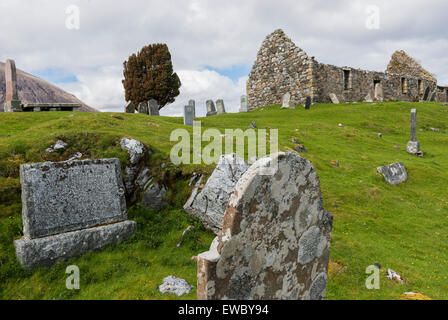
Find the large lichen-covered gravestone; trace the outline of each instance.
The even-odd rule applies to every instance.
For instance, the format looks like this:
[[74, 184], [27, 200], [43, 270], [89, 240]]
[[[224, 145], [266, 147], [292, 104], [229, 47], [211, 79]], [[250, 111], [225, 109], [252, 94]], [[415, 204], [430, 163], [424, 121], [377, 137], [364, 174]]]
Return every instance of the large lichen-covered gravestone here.
[[217, 114], [217, 112], [213, 100], [207, 100], [206, 103], [206, 109], [207, 111], [206, 116], [212, 116]]
[[[222, 233], [214, 240], [209, 251], [201, 254], [197, 257], [198, 265], [198, 276], [197, 285], [198, 299], [325, 299], [332, 223], [332, 215], [323, 208], [319, 181], [315, 170], [309, 161], [292, 152], [275, 154], [261, 159], [254, 163], [239, 180], [228, 202], [223, 221]], [[269, 168], [273, 169], [272, 175], [264, 175]]]
[[135, 222], [127, 220], [125, 193], [122, 179], [119, 159], [97, 159], [95, 160], [77, 160], [53, 163], [49, 162], [20, 165], [20, 175], [22, 187], [22, 205], [23, 231], [24, 235], [21, 239], [14, 241], [17, 258], [24, 268], [29, 270], [41, 266], [48, 266], [60, 259], [65, 259], [83, 254], [89, 250], [98, 250], [107, 245], [116, 243], [127, 238], [137, 230]]
[[216, 108], [217, 114], [222, 114], [226, 113], [223, 99], [218, 99], [216, 102]]
[[246, 171], [249, 167], [246, 162], [235, 154], [229, 154], [221, 156], [215, 169], [202, 190], [199, 194], [194, 192], [184, 206], [184, 210], [191, 215], [199, 218], [207, 229], [211, 230], [218, 234], [221, 229], [224, 213], [228, 200], [234, 189], [236, 184], [240, 178]]

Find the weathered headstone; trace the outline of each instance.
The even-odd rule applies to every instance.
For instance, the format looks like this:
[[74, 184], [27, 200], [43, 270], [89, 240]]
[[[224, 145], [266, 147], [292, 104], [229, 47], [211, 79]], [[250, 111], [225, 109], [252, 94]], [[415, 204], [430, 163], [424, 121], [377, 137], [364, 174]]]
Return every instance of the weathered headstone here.
[[155, 116], [159, 116], [159, 107], [158, 102], [154, 99], [150, 99], [148, 103], [148, 109], [149, 115]]
[[135, 113], [135, 106], [132, 101], [128, 101], [130, 102], [127, 102], [124, 109], [125, 113]]
[[193, 125], [195, 111], [195, 107], [190, 105], [186, 105], [185, 107], [184, 105], [184, 125], [194, 126]]
[[291, 109], [295, 109], [295, 105], [292, 100], [291, 98], [291, 94], [289, 92], [285, 94], [282, 99], [282, 105], [281, 109], [285, 109], [287, 108]]
[[240, 107], [239, 112], [248, 112], [248, 108], [247, 97], [246, 95], [242, 95], [240, 98]]
[[[197, 257], [198, 266], [197, 289], [198, 299], [234, 299], [241, 300], [304, 299], [324, 299], [326, 294], [327, 275], [329, 259], [332, 222], [332, 215], [323, 208], [319, 181], [315, 170], [310, 162], [292, 152], [285, 153], [281, 152], [261, 159], [254, 163], [239, 180], [228, 202], [223, 221], [222, 233], [213, 242], [209, 251], [201, 254]], [[274, 175], [263, 175], [266, 169], [275, 167]]]
[[18, 97], [17, 80], [16, 68], [14, 60], [7, 59], [5, 66], [6, 96], [4, 110], [6, 112], [18, 112], [22, 111], [21, 102]]
[[214, 103], [212, 100], [207, 100], [206, 103], [206, 107], [207, 111], [206, 116], [210, 116], [215, 115], [217, 114]]
[[49, 162], [20, 165], [20, 176], [22, 187], [22, 209], [23, 231], [24, 237], [14, 241], [17, 258], [25, 269], [31, 269], [40, 266], [48, 266], [54, 263], [58, 259], [65, 259], [83, 254], [89, 250], [99, 250], [105, 246], [125, 239], [137, 230], [135, 222], [127, 220], [125, 193], [122, 179], [119, 159], [99, 159], [95, 160], [77, 160], [53, 163]]
[[193, 107], [194, 115], [193, 113], [193, 118], [197, 117], [196, 116], [195, 111], [195, 100], [189, 100], [188, 105], [192, 107]]
[[407, 152], [411, 154], [416, 154], [420, 152], [420, 144], [418, 140], [417, 139], [417, 110], [412, 108], [411, 113], [411, 119], [410, 117], [411, 123], [411, 140], [408, 142], [407, 147]]
[[378, 172], [382, 174], [387, 182], [390, 184], [395, 185], [399, 184], [407, 180], [407, 172], [402, 162], [398, 162], [398, 163], [391, 164], [386, 166], [379, 167], [377, 168]]
[[149, 110], [148, 105], [146, 102], [141, 102], [140, 104], [139, 102], [138, 108], [138, 112], [144, 114], [149, 114]]
[[218, 114], [222, 114], [226, 113], [225, 109], [224, 102], [222, 99], [218, 99], [216, 102], [216, 109]]
[[229, 154], [221, 156], [215, 169], [202, 190], [199, 194], [193, 193], [184, 206], [184, 210], [191, 215], [199, 218], [207, 229], [211, 230], [218, 234], [222, 226], [222, 221], [227, 202], [238, 180], [249, 167], [244, 160], [240, 158], [235, 154]]
[[330, 99], [333, 104], [339, 104], [339, 101], [336, 95], [337, 94], [331, 93], [329, 95]]
[[305, 108], [307, 110], [309, 110], [311, 105], [311, 97], [309, 96], [306, 97]]

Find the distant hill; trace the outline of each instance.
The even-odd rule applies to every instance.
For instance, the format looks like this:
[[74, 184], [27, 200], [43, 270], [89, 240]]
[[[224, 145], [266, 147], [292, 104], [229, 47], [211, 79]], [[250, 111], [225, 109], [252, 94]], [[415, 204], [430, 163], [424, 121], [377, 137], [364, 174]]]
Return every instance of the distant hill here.
[[[81, 101], [73, 95], [50, 83], [42, 79], [25, 72], [21, 70], [17, 69], [17, 78], [19, 95], [19, 99], [24, 103], [78, 103], [82, 104], [80, 111], [93, 112], [97, 112], [99, 111], [89, 106]], [[5, 96], [6, 92], [5, 73], [5, 63], [0, 62], [0, 112], [4, 111]]]

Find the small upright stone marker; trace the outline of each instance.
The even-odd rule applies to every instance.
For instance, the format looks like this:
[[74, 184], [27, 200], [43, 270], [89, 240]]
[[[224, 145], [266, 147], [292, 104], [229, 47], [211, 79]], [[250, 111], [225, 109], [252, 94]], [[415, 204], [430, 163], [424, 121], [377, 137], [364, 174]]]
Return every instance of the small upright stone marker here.
[[[213, 240], [209, 251], [198, 254], [197, 299], [223, 300], [227, 299], [246, 300], [319, 300], [325, 298], [326, 292], [332, 222], [332, 214], [324, 210], [318, 176], [311, 163], [293, 152], [283, 153], [281, 152], [258, 160], [239, 179], [227, 204], [222, 225], [222, 233]], [[272, 175], [265, 175], [267, 169], [275, 169]]]
[[294, 103], [293, 103], [291, 98], [291, 94], [289, 92], [285, 94], [282, 99], [282, 105], [281, 109], [285, 109], [287, 108], [291, 109], [295, 109], [295, 107]]
[[138, 108], [138, 112], [144, 114], [149, 114], [148, 105], [146, 102], [141, 102], [140, 104], [139, 102]]
[[338, 104], [340, 103], [336, 95], [337, 94], [331, 93], [330, 92], [329, 96], [331, 100], [332, 103], [334, 104]]
[[224, 103], [225, 102], [221, 99], [220, 99], [216, 101], [216, 109], [218, 114], [224, 114], [226, 113]]
[[195, 110], [194, 112], [195, 107], [190, 105], [186, 105], [185, 107], [184, 105], [184, 125], [194, 126], [193, 125], [194, 118]]
[[420, 144], [418, 140], [417, 139], [417, 110], [412, 108], [411, 113], [411, 119], [410, 117], [411, 123], [411, 140], [408, 142], [407, 147], [407, 152], [414, 155], [419, 153], [420, 151]]
[[193, 118], [194, 118], [196, 117], [195, 112], [195, 100], [189, 100], [188, 105], [192, 107], [193, 107], [193, 113], [194, 111]]
[[207, 100], [206, 103], [206, 107], [207, 111], [206, 116], [212, 116], [217, 114], [214, 103], [212, 100]]
[[248, 108], [247, 97], [246, 95], [242, 95], [240, 99], [240, 107], [239, 111], [240, 113], [243, 112], [248, 112]]
[[159, 107], [158, 102], [154, 99], [150, 99], [148, 103], [148, 111], [149, 115], [155, 116], [159, 116]]
[[305, 108], [307, 110], [309, 110], [311, 105], [311, 97], [309, 96], [306, 97]]
[[49, 162], [20, 165], [20, 178], [22, 186], [22, 209], [23, 231], [24, 237], [14, 241], [17, 258], [24, 268], [29, 270], [39, 266], [48, 266], [55, 263], [57, 259], [67, 259], [74, 256], [78, 256], [90, 250], [98, 250], [107, 245], [113, 244], [125, 239], [137, 230], [135, 222], [127, 220], [125, 193], [123, 184], [119, 159], [98, 159], [94, 160], [77, 160], [53, 163]]
[[6, 92], [6, 96], [4, 108], [4, 112], [22, 112], [21, 102], [18, 97], [17, 80], [16, 68], [14, 60], [9, 59], [6, 61], [5, 70]]
[[135, 106], [132, 101], [128, 101], [130, 102], [127, 102], [124, 109], [125, 113], [135, 113]]

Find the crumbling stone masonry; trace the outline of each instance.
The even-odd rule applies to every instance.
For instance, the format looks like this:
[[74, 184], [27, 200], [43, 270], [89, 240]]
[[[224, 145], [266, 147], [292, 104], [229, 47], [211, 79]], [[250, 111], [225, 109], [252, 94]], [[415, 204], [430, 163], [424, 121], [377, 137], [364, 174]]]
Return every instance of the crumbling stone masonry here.
[[386, 72], [367, 71], [348, 67], [338, 67], [317, 62], [314, 58], [309, 56], [286, 36], [282, 30], [277, 30], [266, 37], [261, 46], [247, 82], [247, 93], [249, 110], [268, 105], [281, 104], [283, 95], [289, 92], [293, 101], [297, 104], [305, 104], [306, 98], [310, 97], [312, 103], [330, 103], [330, 94], [335, 94], [340, 102], [355, 102], [368, 100], [387, 101], [448, 101], [448, 87], [437, 86], [437, 81], [429, 72], [424, 69], [412, 58], [402, 51], [398, 51], [394, 54]]
[[[284, 153], [280, 152], [260, 159], [251, 166], [238, 181], [227, 205], [220, 235], [214, 239], [209, 251], [197, 256], [198, 268], [197, 287], [198, 299], [238, 299], [243, 300], [306, 299], [317, 300], [325, 298], [332, 226], [332, 215], [323, 208], [319, 181], [315, 170], [309, 161], [292, 152]], [[274, 169], [273, 174], [265, 175], [268, 168]]]

